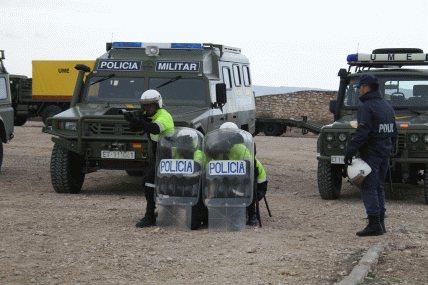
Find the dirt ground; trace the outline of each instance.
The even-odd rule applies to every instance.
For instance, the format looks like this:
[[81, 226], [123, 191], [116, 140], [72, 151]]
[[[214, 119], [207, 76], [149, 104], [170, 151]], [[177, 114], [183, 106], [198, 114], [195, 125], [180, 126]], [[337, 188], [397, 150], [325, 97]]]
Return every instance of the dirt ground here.
[[423, 200], [422, 186], [395, 185], [394, 194], [387, 192], [386, 234], [378, 237], [359, 238], [354, 234], [366, 226], [366, 215], [358, 190], [345, 181], [340, 200], [327, 201], [320, 198], [317, 187], [316, 135], [301, 136], [296, 129], [279, 137], [256, 136], [257, 155], [268, 175], [268, 202], [274, 217], [269, 217], [264, 204], [261, 209], [263, 227], [248, 227], [242, 232], [210, 232], [207, 227], [194, 231], [181, 231], [155, 227], [139, 229], [134, 226], [145, 211], [145, 201], [139, 177], [130, 177], [123, 171], [101, 171], [87, 175], [82, 192], [74, 195], [55, 193], [51, 184], [49, 170], [53, 143], [50, 135], [41, 132], [41, 122], [27, 122], [24, 126], [15, 128], [15, 139], [4, 145], [5, 155], [0, 177], [0, 284], [333, 284], [343, 279], [352, 269], [367, 249], [376, 244], [386, 246], [380, 258], [366, 279], [365, 284], [428, 284], [428, 209]]

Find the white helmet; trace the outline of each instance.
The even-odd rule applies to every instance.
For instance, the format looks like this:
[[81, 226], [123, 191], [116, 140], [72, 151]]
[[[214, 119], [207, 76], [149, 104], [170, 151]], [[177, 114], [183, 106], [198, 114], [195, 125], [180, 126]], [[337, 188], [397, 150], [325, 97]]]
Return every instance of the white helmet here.
[[220, 129], [239, 129], [237, 125], [235, 123], [231, 122], [227, 122], [223, 123], [220, 127]]
[[198, 136], [194, 130], [188, 129], [183, 129], [179, 131], [177, 135], [177, 138], [184, 138], [188, 139], [185, 141], [189, 143], [193, 142], [193, 147], [197, 148], [196, 147], [198, 146]]
[[347, 167], [347, 171], [349, 180], [353, 185], [355, 185], [360, 188], [363, 181], [364, 181], [365, 177], [369, 175], [370, 174], [372, 170], [370, 166], [363, 160], [359, 158], [357, 158], [352, 160], [352, 164]]
[[146, 91], [141, 95], [140, 102], [141, 105], [154, 103], [158, 103], [160, 109], [161, 107], [162, 109], [162, 99], [161, 95], [158, 91], [151, 89], [150, 89]]

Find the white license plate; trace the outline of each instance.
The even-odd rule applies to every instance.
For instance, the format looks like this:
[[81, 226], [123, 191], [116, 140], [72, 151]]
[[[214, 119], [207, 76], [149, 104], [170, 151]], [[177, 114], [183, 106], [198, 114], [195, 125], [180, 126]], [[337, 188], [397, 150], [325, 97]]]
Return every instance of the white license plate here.
[[135, 152], [133, 151], [126, 151], [128, 152], [120, 151], [106, 151], [102, 150], [101, 153], [101, 158], [120, 159], [135, 159]]
[[344, 156], [331, 156], [331, 164], [344, 164]]

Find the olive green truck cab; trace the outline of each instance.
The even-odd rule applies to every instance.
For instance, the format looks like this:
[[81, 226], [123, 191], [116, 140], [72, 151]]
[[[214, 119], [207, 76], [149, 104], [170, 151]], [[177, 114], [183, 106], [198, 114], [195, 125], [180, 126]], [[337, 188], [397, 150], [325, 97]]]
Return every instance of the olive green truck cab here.
[[3, 61], [5, 58], [4, 51], [0, 49], [0, 170], [2, 165], [3, 159], [3, 144], [6, 143], [13, 138], [14, 126], [14, 111], [12, 107], [11, 94], [10, 90], [9, 75], [4, 66]]
[[234, 122], [241, 128], [251, 133], [255, 133], [255, 101], [251, 83], [249, 62], [240, 49], [216, 44], [158, 43], [122, 42], [107, 43], [107, 52], [96, 60], [93, 70], [84, 65], [75, 65], [79, 72], [72, 100], [69, 109], [48, 119], [49, 125], [44, 131], [53, 135], [52, 139], [55, 144], [51, 159], [51, 176], [54, 189], [59, 193], [80, 193], [86, 174], [102, 169], [125, 170], [130, 175], [141, 175], [152, 156], [150, 142], [144, 132], [135, 133], [130, 130], [129, 124], [120, 113], [125, 109], [129, 111], [140, 109], [139, 100], [143, 92], [149, 89], [156, 89], [161, 93], [165, 109], [172, 115], [175, 126], [191, 127], [205, 134], [217, 128], [223, 123], [229, 121]]
[[[344, 150], [355, 132], [357, 125], [357, 109], [362, 106], [357, 87], [360, 76], [367, 73], [373, 74], [379, 81], [379, 91], [395, 110], [396, 116], [396, 121], [399, 137], [391, 154], [390, 165], [391, 175], [387, 177], [387, 183], [390, 176], [393, 183], [406, 183], [415, 185], [421, 180], [424, 184], [424, 199], [428, 205], [428, 69], [418, 69], [413, 66], [428, 66], [428, 54], [423, 53], [422, 49], [394, 49], [378, 49], [369, 54], [350, 54], [347, 59], [349, 66], [348, 70], [344, 69], [339, 70], [340, 84], [337, 100], [330, 101], [330, 110], [334, 115], [334, 123], [323, 127], [319, 136], [317, 144], [318, 158], [318, 186], [320, 194], [323, 199], [337, 199], [340, 195], [342, 184], [342, 178], [347, 177], [346, 169], [344, 163]], [[354, 67], [354, 72], [350, 71]]]

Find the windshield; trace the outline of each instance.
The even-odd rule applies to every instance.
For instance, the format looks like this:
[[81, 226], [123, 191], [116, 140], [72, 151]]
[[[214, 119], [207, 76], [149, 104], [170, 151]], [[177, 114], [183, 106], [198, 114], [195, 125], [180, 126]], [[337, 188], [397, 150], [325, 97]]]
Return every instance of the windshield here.
[[103, 81], [106, 77], [92, 77], [89, 82], [89, 87], [86, 96], [85, 100], [97, 102], [101, 101], [118, 102], [138, 102], [141, 96], [144, 91], [144, 78], [138, 78], [116, 77], [109, 78]]
[[[401, 108], [406, 107], [422, 109], [428, 109], [428, 78], [420, 77], [417, 78], [413, 77], [382, 77], [378, 76], [379, 86], [379, 90], [382, 96], [394, 107]], [[344, 106], [354, 107], [358, 107], [362, 105], [362, 103], [359, 99], [360, 95], [357, 88], [359, 78], [351, 79], [351, 80], [347, 87], [346, 94], [344, 100]]]
[[171, 80], [171, 78], [149, 78], [149, 89], [157, 89], [161, 93], [162, 98], [164, 102], [179, 103], [187, 103], [189, 102], [205, 104], [207, 99], [204, 81], [201, 79], [184, 79], [182, 78], [177, 80], [158, 88], [157, 87]]
[[191, 103], [206, 104], [206, 95], [205, 84], [202, 79], [191, 79], [175, 78], [175, 81], [170, 78], [149, 78], [149, 88], [144, 88], [144, 78], [112, 77], [92, 77], [89, 82], [85, 101], [92, 102], [103, 102], [107, 101], [112, 102], [122, 102], [127, 103], [138, 102], [143, 92], [148, 89], [157, 89], [160, 93], [165, 104], [171, 103], [175, 104], [186, 103]]

